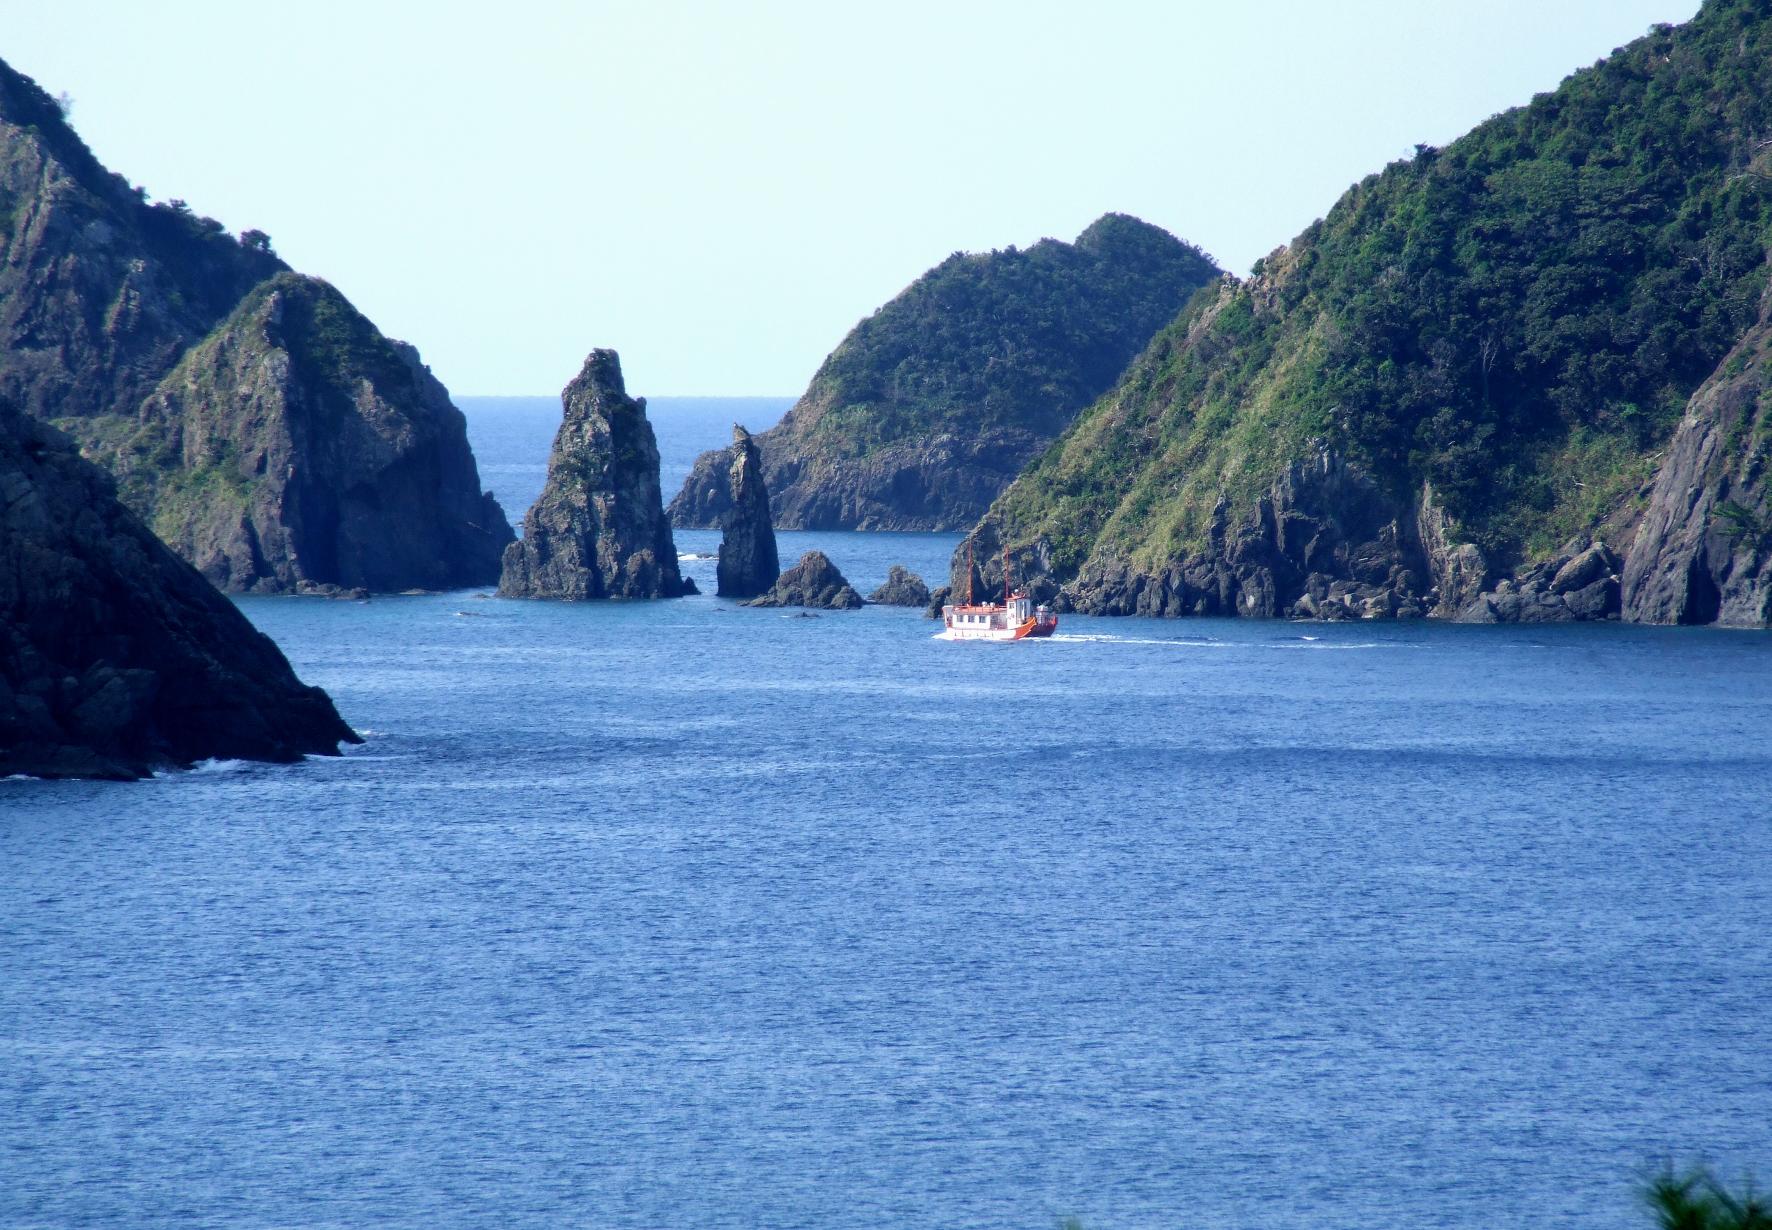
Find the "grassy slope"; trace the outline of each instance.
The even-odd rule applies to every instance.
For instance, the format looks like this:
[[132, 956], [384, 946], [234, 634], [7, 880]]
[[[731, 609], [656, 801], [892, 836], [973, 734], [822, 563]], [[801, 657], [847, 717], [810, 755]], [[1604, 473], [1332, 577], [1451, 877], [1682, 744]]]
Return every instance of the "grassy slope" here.
[[1545, 549], [1634, 496], [1689, 396], [1754, 318], [1764, 284], [1772, 194], [1772, 132], [1772, 19], [1747, 0], [1713, 0], [1687, 27], [1658, 29], [1527, 106], [1494, 118], [1445, 150], [1425, 150], [1352, 188], [1325, 217], [1240, 284], [1207, 288], [1088, 413], [999, 500], [994, 510], [1012, 541], [1049, 537], [1061, 580], [1092, 555], [1154, 567], [1200, 548], [1221, 495], [1239, 512], [1314, 438], [1328, 439], [1363, 464], [1402, 501], [1431, 480], [1464, 533], [1502, 561]]

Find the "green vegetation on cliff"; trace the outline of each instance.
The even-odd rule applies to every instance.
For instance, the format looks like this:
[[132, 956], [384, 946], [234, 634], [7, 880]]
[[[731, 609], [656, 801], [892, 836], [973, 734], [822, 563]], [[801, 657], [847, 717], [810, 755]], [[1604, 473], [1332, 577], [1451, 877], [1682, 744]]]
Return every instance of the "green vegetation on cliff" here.
[[1772, 15], [1750, 0], [1712, 0], [1687, 27], [1661, 27], [1524, 107], [1496, 117], [1443, 150], [1427, 148], [1354, 186], [1319, 223], [1258, 265], [1249, 281], [1205, 289], [1100, 401], [998, 501], [991, 516], [1012, 543], [1046, 540], [1056, 581], [1114, 560], [1150, 572], [1211, 548], [1215, 526], [1250, 513], [1281, 472], [1325, 446], [1348, 458], [1405, 514], [1427, 485], [1459, 533], [1496, 561], [1517, 562], [1607, 520], [1629, 522], [1687, 400], [1759, 316], [1772, 230]]
[[[1199, 287], [1220, 276], [1210, 257], [1166, 232], [1126, 215], [1108, 213], [1068, 244], [1047, 238], [1024, 250], [1012, 248], [980, 254], [954, 253], [857, 326], [827, 358], [782, 424], [758, 437], [778, 527], [955, 529], [970, 524], [1017, 472], [1120, 375], [1128, 363]], [[724, 453], [705, 454], [671, 510], [679, 525], [716, 525], [729, 499], [719, 479]]]
[[856, 328], [823, 364], [794, 414], [803, 438], [842, 456], [865, 456], [888, 443], [945, 429], [980, 431], [1006, 427], [1056, 435], [1083, 405], [1111, 384], [1188, 293], [1219, 275], [1210, 258], [1159, 229], [1124, 215], [1110, 214], [1096, 221], [1070, 245], [1046, 238], [1027, 250], [1009, 249], [980, 254], [954, 253]]
[[109, 468], [127, 505], [216, 584], [232, 590], [443, 587], [491, 582], [511, 532], [501, 510], [481, 489], [461, 415], [411, 347], [387, 338], [334, 288], [288, 271], [262, 231], [247, 230], [237, 240], [178, 201], [158, 206], [98, 163], [45, 90], [0, 62], [0, 396], [75, 435], [87, 456]]

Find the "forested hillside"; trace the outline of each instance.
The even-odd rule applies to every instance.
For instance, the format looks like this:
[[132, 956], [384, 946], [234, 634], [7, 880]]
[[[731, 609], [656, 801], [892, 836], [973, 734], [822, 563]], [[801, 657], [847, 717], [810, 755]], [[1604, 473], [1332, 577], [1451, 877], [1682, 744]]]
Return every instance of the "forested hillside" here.
[[[1478, 599], [1507, 583], [1531, 591], [1534, 564], [1559, 568], [1599, 540], [1616, 564], [1630, 551], [1666, 450], [1694, 393], [1760, 318], [1772, 207], [1772, 16], [1749, 0], [1714, 0], [1686, 27], [1661, 27], [1523, 107], [1496, 117], [1444, 149], [1427, 148], [1352, 187], [1319, 223], [1257, 265], [1250, 279], [1205, 289], [1097, 403], [997, 501], [980, 528], [982, 540], [1009, 539], [1047, 590], [1088, 611], [1493, 615]], [[1733, 549], [1765, 505], [1757, 471], [1735, 471], [1731, 503], [1742, 510], [1716, 531], [1698, 567], [1759, 568]], [[1574, 617], [1562, 603], [1528, 603], [1524, 617]], [[1729, 447], [1759, 457], [1760, 435], [1748, 432]]]

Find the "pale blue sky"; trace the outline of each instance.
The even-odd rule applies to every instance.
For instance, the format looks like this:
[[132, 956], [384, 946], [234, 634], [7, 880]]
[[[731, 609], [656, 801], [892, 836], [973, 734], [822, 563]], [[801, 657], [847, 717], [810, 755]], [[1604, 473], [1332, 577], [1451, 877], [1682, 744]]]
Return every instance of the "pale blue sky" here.
[[1652, 22], [1689, 19], [1698, 0], [1246, 0], [1240, 3], [655, 3], [236, 3], [0, 0], [0, 57], [75, 101], [72, 120], [102, 160], [159, 198], [181, 197], [234, 230], [261, 227], [295, 268], [329, 278], [390, 334], [413, 341], [456, 394], [554, 393], [594, 345], [621, 349], [631, 391], [649, 394], [795, 394], [853, 324], [946, 254], [1071, 236], [1105, 210], [1130, 211], [1201, 245], [1237, 273], [1321, 215], [1348, 184], [1425, 141], [1439, 145], [1642, 33]]

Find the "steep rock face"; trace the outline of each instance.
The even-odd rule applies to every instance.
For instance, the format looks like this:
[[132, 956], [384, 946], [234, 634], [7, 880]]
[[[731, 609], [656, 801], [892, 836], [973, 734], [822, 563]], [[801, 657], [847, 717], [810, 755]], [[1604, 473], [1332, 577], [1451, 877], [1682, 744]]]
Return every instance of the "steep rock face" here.
[[[1233, 523], [1221, 502], [1204, 547], [1179, 561], [1155, 570], [1122, 560], [1098, 560], [1065, 584], [1054, 578], [1050, 543], [1045, 538], [1009, 550], [1015, 583], [1056, 608], [1094, 615], [1283, 617], [1332, 621], [1435, 617], [1475, 623], [1570, 622], [1618, 617], [1620, 560], [1603, 542], [1581, 537], [1544, 559], [1498, 577], [1475, 545], [1458, 541], [1430, 486], [1408, 503], [1380, 492], [1365, 472], [1320, 443], [1312, 462], [1293, 465], [1257, 500], [1252, 514]], [[966, 594], [969, 558], [973, 593], [992, 596], [1003, 590], [1002, 541], [998, 526], [988, 516], [955, 552], [945, 593]]]
[[748, 602], [747, 606], [764, 607], [795, 606], [822, 609], [857, 609], [864, 605], [863, 600], [823, 552], [814, 550], [805, 553], [795, 566], [782, 573], [770, 591]]
[[658, 449], [643, 400], [627, 397], [617, 352], [601, 348], [590, 352], [579, 375], [563, 390], [563, 421], [553, 444], [544, 491], [525, 517], [523, 537], [505, 550], [499, 592], [503, 596], [572, 600], [677, 597], [686, 592], [660, 490]]
[[[1044, 539], [1012, 546], [1010, 556], [1015, 582], [1038, 600], [1085, 614], [1170, 616], [1193, 615], [1343, 619], [1423, 615], [1440, 600], [1435, 576], [1444, 568], [1418, 538], [1414, 509], [1385, 497], [1364, 472], [1321, 443], [1310, 461], [1289, 466], [1244, 518], [1233, 519], [1228, 501], [1220, 501], [1201, 549], [1154, 570], [1127, 559], [1099, 558], [1063, 586], [1054, 574], [1051, 543]], [[975, 571], [973, 592], [992, 595], [1003, 589], [1002, 538], [998, 524], [988, 516], [953, 556], [949, 592], [966, 593], [968, 546]]]
[[187, 347], [214, 327], [255, 284], [287, 267], [269, 252], [237, 243], [216, 223], [170, 205], [151, 206], [126, 181], [104, 169], [68, 125], [56, 103], [31, 80], [0, 62], [0, 396], [42, 419], [134, 412]]
[[1768, 480], [1768, 462], [1772, 460], [1772, 427], [1764, 405], [1772, 375], [1772, 323], [1763, 316], [1692, 400], [1662, 463], [1644, 518], [1623, 570], [1624, 617], [1637, 622], [1761, 626], [1772, 623], [1772, 485]]
[[412, 348], [386, 339], [333, 288], [315, 279], [282, 273], [257, 287], [225, 322], [186, 354], [133, 416], [64, 420], [92, 456], [118, 476], [125, 499], [161, 536], [220, 588], [248, 592], [300, 592], [313, 588], [442, 589], [492, 583], [513, 533], [492, 495], [481, 491], [462, 416]]
[[722, 519], [722, 534], [717, 567], [717, 596], [748, 599], [768, 591], [781, 571], [760, 454], [752, 435], [743, 427], [735, 424], [726, 475], [731, 502]]
[[890, 566], [887, 580], [868, 595], [867, 601], [872, 604], [917, 607], [927, 607], [931, 600], [930, 591], [922, 578], [898, 563]]
[[358, 742], [322, 690], [301, 685], [277, 647], [196, 572], [155, 538], [116, 498], [110, 480], [55, 430], [0, 403], [0, 775], [139, 777], [160, 766], [185, 765], [209, 757], [292, 761], [305, 754], [334, 754], [340, 742]]
[[[1111, 213], [1096, 221], [1071, 244], [1046, 239], [1029, 249], [951, 256], [854, 329], [826, 360], [781, 424], [758, 437], [777, 527], [799, 529], [952, 530], [969, 526], [1005, 486], [1095, 397], [1105, 390], [1158, 329], [1219, 272], [1203, 254], [1156, 227]], [[686, 527], [716, 526], [730, 502], [723, 453], [704, 453], [670, 507], [674, 523]]]
[[[973, 540], [988, 569], [1001, 539], [1057, 600], [1091, 612], [1414, 615], [1477, 619], [1646, 618], [1764, 623], [1757, 407], [1749, 410], [1741, 371], [1730, 371], [1768, 281], [1765, 236], [1771, 232], [1772, 10], [1740, 0], [1709, 0], [1690, 24], [1659, 27], [1525, 107], [1497, 116], [1444, 149], [1426, 148], [1353, 186], [1325, 217], [1258, 265], [1248, 281], [1227, 280], [1198, 296], [1099, 399], [994, 502]], [[1299, 483], [1326, 448], [1362, 477], [1356, 484]], [[1673, 415], [1715, 371], [1715, 387], [1681, 425]], [[1574, 590], [1557, 577], [1579, 559], [1597, 574]], [[1346, 547], [1324, 555], [1316, 531]]]
[[438, 588], [491, 582], [511, 533], [501, 511], [481, 492], [460, 414], [411, 350], [387, 339], [325, 284], [294, 277], [256, 231], [233, 240], [214, 220], [195, 217], [180, 203], [148, 206], [144, 194], [98, 164], [45, 91], [0, 63], [0, 396], [73, 434], [86, 454], [119, 475], [128, 503], [219, 585], [238, 590]]

